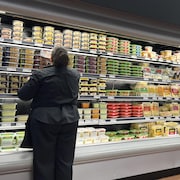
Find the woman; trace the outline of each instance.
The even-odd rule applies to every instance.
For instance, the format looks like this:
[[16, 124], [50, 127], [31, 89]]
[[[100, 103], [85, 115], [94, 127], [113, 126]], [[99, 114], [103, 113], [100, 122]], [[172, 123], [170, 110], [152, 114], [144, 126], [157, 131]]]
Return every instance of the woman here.
[[33, 166], [34, 180], [72, 180], [72, 166], [74, 158], [74, 154], [77, 128], [79, 117], [77, 106], [77, 101], [79, 89], [79, 81], [80, 75], [76, 70], [68, 68], [69, 58], [66, 50], [60, 47], [55, 47], [52, 52], [51, 57], [53, 65], [45, 68], [41, 70], [34, 71], [31, 77], [27, 83], [18, 91], [18, 95], [20, 99], [27, 101], [32, 99], [30, 118], [29, 119], [33, 150]]

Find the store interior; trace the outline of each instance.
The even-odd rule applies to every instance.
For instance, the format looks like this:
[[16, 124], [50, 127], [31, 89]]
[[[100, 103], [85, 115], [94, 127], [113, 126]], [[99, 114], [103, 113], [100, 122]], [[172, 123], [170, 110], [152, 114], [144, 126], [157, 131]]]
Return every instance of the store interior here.
[[[78, 104], [78, 108], [80, 116], [77, 138], [75, 164], [74, 168], [75, 174], [75, 180], [84, 178], [98, 169], [99, 171], [90, 177], [99, 180], [107, 180], [127, 178], [137, 178], [142, 179], [146, 177], [157, 178], [177, 174], [180, 162], [176, 157], [180, 151], [180, 65], [180, 25], [177, 17], [177, 3], [172, 4], [174, 9], [167, 17], [168, 6], [164, 6], [155, 11], [159, 4], [153, 4], [154, 13], [150, 13], [147, 9], [152, 6], [152, 2], [147, 2], [146, 6], [142, 6], [142, 2], [138, 7], [135, 2], [131, 2], [131, 8], [128, 0], [121, 5], [115, 3], [89, 0], [72, 2], [67, 1], [60, 4], [55, 0], [51, 2], [40, 0], [30, 4], [18, 1], [16, 7], [13, 2], [2, 1], [1, 23], [0, 52], [1, 63], [0, 70], [0, 104], [1, 108], [0, 137], [0, 155], [2, 170], [0, 174], [5, 180], [11, 177], [10, 172], [16, 174], [19, 179], [31, 179], [32, 150], [19, 148], [24, 136], [24, 130], [30, 107], [30, 102], [20, 101], [17, 97], [17, 91], [28, 79], [32, 72], [42, 68], [40, 55], [41, 51], [50, 52], [54, 46], [64, 46], [68, 51], [70, 60], [69, 67], [77, 69], [81, 75]], [[133, 168], [137, 162], [140, 168], [134, 168], [130, 173], [127, 168]], [[118, 172], [120, 167], [123, 172]]]

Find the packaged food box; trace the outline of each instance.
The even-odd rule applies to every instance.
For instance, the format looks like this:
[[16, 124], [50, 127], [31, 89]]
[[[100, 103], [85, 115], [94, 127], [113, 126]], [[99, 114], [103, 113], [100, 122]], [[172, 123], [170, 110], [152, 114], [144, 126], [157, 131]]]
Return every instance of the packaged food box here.
[[16, 145], [15, 133], [0, 133], [0, 142], [1, 146], [7, 147], [8, 146], [12, 146]]
[[2, 123], [3, 122], [15, 122], [15, 116], [10, 116], [12, 117], [8, 116], [6, 117], [5, 115], [4, 117], [0, 117]]
[[92, 113], [91, 115], [92, 119], [99, 119], [99, 113]]
[[20, 132], [16, 132], [16, 145], [19, 146], [20, 146], [24, 138], [25, 132], [23, 131], [18, 131]]
[[16, 110], [1, 110], [0, 113], [1, 111], [1, 116], [4, 117], [11, 116], [15, 116], [16, 112]]
[[0, 106], [2, 110], [15, 110], [16, 108], [17, 103], [1, 103]]
[[17, 115], [17, 117], [16, 117], [18, 122], [22, 122], [20, 121], [25, 122], [26, 122], [28, 118], [28, 115]]
[[103, 102], [100, 102], [99, 105], [100, 108], [107, 108], [107, 103]]
[[100, 119], [105, 120], [107, 119], [107, 114], [100, 114]]

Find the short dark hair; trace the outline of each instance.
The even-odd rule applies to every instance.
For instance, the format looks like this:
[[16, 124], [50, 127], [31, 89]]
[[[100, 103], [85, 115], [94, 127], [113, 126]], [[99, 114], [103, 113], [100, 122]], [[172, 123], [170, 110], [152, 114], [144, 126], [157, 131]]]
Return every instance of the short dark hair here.
[[69, 59], [68, 55], [67, 50], [61, 47], [58, 46], [56, 47], [52, 50], [51, 58], [52, 58], [53, 65], [56, 67], [66, 67], [69, 63]]

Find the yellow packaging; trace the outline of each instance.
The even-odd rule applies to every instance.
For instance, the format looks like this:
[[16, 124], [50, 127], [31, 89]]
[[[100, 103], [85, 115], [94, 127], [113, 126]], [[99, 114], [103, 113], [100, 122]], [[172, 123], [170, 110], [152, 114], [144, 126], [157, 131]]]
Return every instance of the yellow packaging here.
[[173, 103], [169, 106], [171, 107], [171, 111], [173, 116], [179, 116], [180, 115], [179, 110], [180, 112], [179, 105], [178, 103]]
[[152, 116], [159, 116], [159, 103], [157, 102], [152, 102], [151, 105], [151, 112]]
[[152, 127], [151, 125], [150, 132], [150, 136], [153, 137], [157, 137], [165, 135], [164, 134], [164, 126], [160, 125], [153, 125]]
[[145, 114], [143, 115], [147, 117], [152, 116], [151, 103], [149, 102], [144, 102], [143, 104], [142, 102], [143, 108], [143, 112]]

